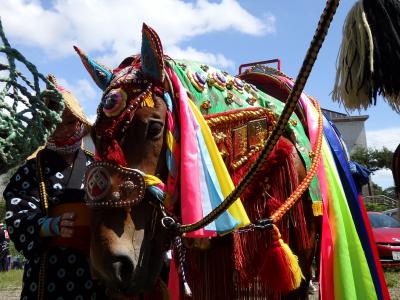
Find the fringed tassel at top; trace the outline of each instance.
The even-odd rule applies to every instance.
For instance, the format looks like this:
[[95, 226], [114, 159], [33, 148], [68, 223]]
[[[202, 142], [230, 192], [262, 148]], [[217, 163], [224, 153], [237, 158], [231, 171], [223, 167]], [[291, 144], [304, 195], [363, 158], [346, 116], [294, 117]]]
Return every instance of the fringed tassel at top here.
[[400, 2], [397, 0], [363, 0], [363, 6], [372, 34], [374, 47], [373, 95], [376, 99], [377, 94], [382, 95], [386, 101], [396, 112], [400, 112]]
[[332, 95], [333, 100], [343, 103], [345, 107], [351, 110], [364, 108], [368, 108], [372, 103], [372, 98], [376, 102], [377, 95], [382, 95], [386, 101], [396, 112], [400, 112], [400, 2], [396, 0], [360, 0], [351, 9], [346, 19], [343, 29], [343, 38], [337, 62], [337, 74]]
[[373, 44], [371, 31], [368, 25], [363, 8], [362, 2], [357, 2], [352, 8], [346, 18], [343, 30], [343, 38], [337, 62], [337, 71], [334, 89], [332, 93], [332, 100], [343, 103], [346, 108], [353, 109], [366, 108], [371, 105], [372, 90], [373, 54]]

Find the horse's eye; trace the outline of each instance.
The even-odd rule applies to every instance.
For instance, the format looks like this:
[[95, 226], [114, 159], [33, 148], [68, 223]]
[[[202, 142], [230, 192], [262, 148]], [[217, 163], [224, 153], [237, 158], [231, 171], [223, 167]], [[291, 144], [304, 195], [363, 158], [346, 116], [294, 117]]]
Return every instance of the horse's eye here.
[[149, 123], [147, 131], [147, 137], [151, 139], [159, 137], [160, 134], [162, 133], [163, 125], [161, 122], [153, 122]]

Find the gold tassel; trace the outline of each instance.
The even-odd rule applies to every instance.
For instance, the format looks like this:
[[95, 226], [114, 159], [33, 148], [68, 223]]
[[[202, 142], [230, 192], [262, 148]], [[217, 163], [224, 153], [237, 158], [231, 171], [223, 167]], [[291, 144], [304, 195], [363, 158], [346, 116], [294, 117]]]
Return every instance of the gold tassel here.
[[316, 201], [318, 202], [313, 202], [312, 205], [313, 215], [316, 216], [322, 216], [323, 214], [323, 205], [322, 201]]

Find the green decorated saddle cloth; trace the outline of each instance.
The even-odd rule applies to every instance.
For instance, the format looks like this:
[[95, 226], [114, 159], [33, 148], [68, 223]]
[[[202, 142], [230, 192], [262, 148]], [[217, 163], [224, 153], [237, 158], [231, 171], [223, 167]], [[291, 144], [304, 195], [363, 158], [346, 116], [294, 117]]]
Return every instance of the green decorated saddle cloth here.
[[[205, 118], [226, 164], [230, 163], [229, 170], [238, 168], [263, 147], [265, 141], [271, 132], [276, 121], [284, 108], [284, 103], [256, 88], [257, 87], [218, 69], [204, 64], [182, 60], [169, 60], [169, 64], [174, 70], [183, 84], [190, 94], [192, 99]], [[308, 138], [301, 122], [297, 115], [293, 114], [290, 119], [285, 135], [291, 138], [307, 169], [309, 169], [312, 163], [313, 152]], [[315, 176], [309, 187], [308, 192], [313, 202], [313, 209], [314, 215], [322, 215], [322, 200], [318, 181]]]

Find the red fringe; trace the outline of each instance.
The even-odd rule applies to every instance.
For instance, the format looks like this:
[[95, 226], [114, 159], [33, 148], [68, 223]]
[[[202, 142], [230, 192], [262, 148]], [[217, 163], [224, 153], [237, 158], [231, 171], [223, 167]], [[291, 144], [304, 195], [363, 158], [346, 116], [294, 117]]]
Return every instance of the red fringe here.
[[217, 300], [228, 299], [237, 299], [235, 296], [235, 289], [233, 272], [234, 268], [232, 258], [232, 240], [230, 235], [218, 238], [211, 239], [211, 247], [207, 250], [203, 250], [196, 248], [187, 249], [186, 256], [187, 268], [186, 277], [193, 294], [193, 297], [185, 297], [183, 291], [180, 293], [184, 300], [209, 300], [213, 299]]
[[[290, 195], [299, 183], [293, 155], [294, 147], [291, 143], [284, 139], [280, 139], [273, 151], [257, 176], [253, 181], [254, 183], [245, 190], [241, 197], [249, 217], [252, 221], [270, 217]], [[268, 285], [268, 278], [272, 275], [277, 272], [277, 269], [269, 268], [270, 274], [261, 271], [261, 267], [265, 264], [267, 251], [272, 242], [272, 237], [271, 232], [264, 230], [242, 233], [235, 233], [233, 236], [234, 244], [233, 259], [235, 264], [235, 268], [238, 272], [241, 285], [250, 288], [256, 284], [264, 286], [265, 291], [270, 293], [272, 285]], [[289, 242], [289, 224], [294, 227], [291, 236], [296, 236], [295, 240], [291, 241], [292, 247], [299, 249], [310, 247], [309, 237], [307, 230], [306, 221], [303, 214], [303, 207], [300, 200], [283, 218], [277, 225], [282, 235], [284, 241]], [[246, 164], [232, 174], [234, 183], [237, 184], [257, 158], [255, 154]], [[258, 276], [260, 282], [254, 281]]]

